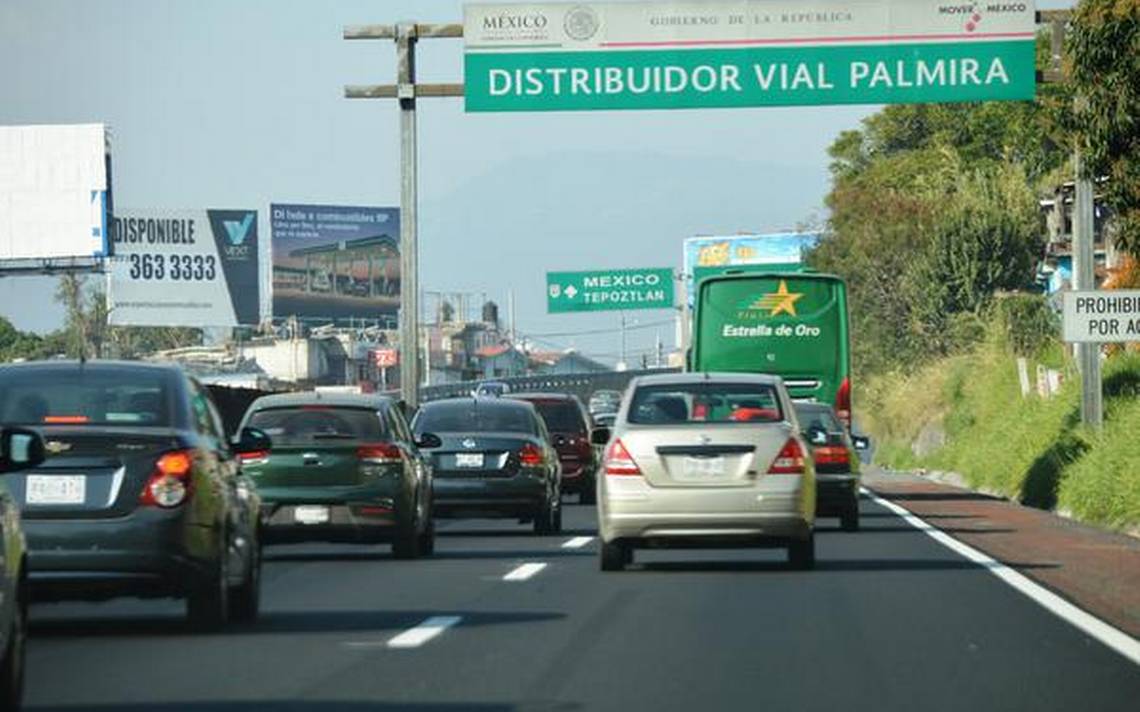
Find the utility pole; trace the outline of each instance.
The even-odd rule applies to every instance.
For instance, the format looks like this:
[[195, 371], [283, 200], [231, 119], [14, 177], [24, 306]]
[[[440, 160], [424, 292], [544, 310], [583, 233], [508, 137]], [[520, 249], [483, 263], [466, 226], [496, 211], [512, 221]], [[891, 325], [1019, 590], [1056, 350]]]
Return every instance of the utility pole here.
[[394, 39], [397, 51], [397, 84], [357, 86], [345, 86], [345, 98], [394, 98], [398, 100], [400, 113], [400, 159], [401, 181], [400, 225], [401, 300], [399, 329], [400, 337], [400, 386], [402, 398], [412, 410], [418, 406], [419, 369], [419, 308], [417, 210], [417, 158], [416, 97], [463, 97], [463, 84], [417, 84], [415, 80], [415, 47], [420, 38], [462, 38], [462, 24], [423, 24], [406, 22], [395, 25], [370, 25], [344, 28], [343, 38], [347, 40], [372, 39]]
[[[1073, 227], [1073, 273], [1072, 288], [1076, 291], [1096, 289], [1095, 271], [1094, 188], [1092, 180], [1082, 176], [1083, 170], [1080, 141], [1074, 145], [1073, 166], [1075, 174], [1075, 190], [1072, 221]], [[1077, 364], [1080, 372], [1082, 389], [1080, 410], [1082, 423], [1099, 431], [1103, 424], [1103, 395], [1099, 345], [1094, 343], [1076, 343], [1075, 347]], [[1068, 9], [1037, 12], [1038, 22], [1051, 24], [1051, 67], [1039, 75], [1039, 81], [1045, 83], [1063, 82], [1063, 43], [1071, 13]], [[1078, 96], [1074, 101], [1074, 111], [1078, 112], [1084, 108], [1084, 99]], [[1063, 201], [1063, 192], [1058, 198]]]

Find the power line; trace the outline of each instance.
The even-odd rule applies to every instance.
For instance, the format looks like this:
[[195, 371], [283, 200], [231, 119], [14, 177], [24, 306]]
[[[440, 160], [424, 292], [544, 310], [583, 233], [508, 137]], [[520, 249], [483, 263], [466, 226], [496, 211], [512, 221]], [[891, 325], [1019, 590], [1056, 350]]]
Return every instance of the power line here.
[[[550, 337], [569, 337], [618, 333], [622, 331], [621, 327], [571, 332], [528, 334], [526, 335], [531, 338]], [[676, 322], [672, 319], [654, 322], [650, 322], [642, 324], [628, 325], [625, 330], [630, 331], [672, 325]]]

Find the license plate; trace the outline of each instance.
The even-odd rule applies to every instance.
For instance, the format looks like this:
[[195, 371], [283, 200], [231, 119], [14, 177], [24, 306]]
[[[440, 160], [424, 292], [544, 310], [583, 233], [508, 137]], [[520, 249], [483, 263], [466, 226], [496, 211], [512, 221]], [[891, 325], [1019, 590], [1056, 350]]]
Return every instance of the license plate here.
[[683, 479], [692, 480], [701, 480], [716, 479], [725, 476], [725, 457], [720, 456], [708, 458], [686, 457], [683, 462], [682, 475]]
[[58, 475], [54, 476], [34, 475], [29, 475], [26, 480], [25, 500], [28, 505], [65, 505], [84, 504], [86, 497], [86, 475]]
[[307, 525], [323, 524], [329, 522], [330, 518], [330, 509], [326, 506], [319, 506], [312, 505], [308, 506], [297, 506], [294, 510], [294, 518], [297, 523]]
[[481, 453], [460, 453], [456, 455], [456, 466], [462, 468], [482, 468], [484, 465], [484, 455]]

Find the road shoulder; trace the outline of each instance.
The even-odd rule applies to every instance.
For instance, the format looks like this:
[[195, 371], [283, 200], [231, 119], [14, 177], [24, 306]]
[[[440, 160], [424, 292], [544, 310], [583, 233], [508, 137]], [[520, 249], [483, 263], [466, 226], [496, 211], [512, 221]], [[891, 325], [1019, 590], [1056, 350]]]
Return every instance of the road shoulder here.
[[1034, 509], [968, 490], [934, 482], [909, 473], [873, 471], [864, 477], [864, 485], [882, 498], [892, 501], [954, 537], [1018, 571], [1104, 621], [1136, 638], [1140, 638], [1140, 540], [1075, 522], [1052, 513]]

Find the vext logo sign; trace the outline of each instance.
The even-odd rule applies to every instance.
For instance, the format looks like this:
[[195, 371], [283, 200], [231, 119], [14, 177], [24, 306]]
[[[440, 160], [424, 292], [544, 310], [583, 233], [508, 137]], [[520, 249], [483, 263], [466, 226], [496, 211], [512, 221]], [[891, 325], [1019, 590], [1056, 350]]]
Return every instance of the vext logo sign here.
[[753, 300], [746, 301], [742, 306], [739, 316], [742, 319], [758, 320], [777, 316], [781, 314], [786, 314], [797, 317], [796, 304], [805, 294], [789, 292], [786, 281], [781, 280], [776, 291], [761, 295]]
[[230, 244], [225, 247], [226, 256], [230, 259], [247, 259], [249, 254], [249, 246], [245, 244], [256, 213], [250, 212], [240, 221], [232, 220], [222, 221]]

